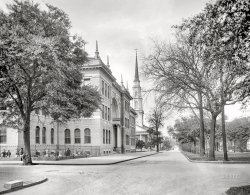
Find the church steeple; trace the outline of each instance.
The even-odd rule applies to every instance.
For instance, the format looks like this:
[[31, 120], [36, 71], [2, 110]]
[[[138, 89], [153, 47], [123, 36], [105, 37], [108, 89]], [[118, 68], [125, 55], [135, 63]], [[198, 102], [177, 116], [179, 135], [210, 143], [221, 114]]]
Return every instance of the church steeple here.
[[98, 59], [99, 57], [98, 44], [97, 39], [96, 41], [96, 45], [95, 58]]
[[135, 77], [134, 81], [139, 81], [140, 82], [139, 78], [138, 67], [137, 53], [137, 49], [136, 52], [136, 56], [135, 69]]
[[137, 114], [136, 122], [139, 126], [143, 127], [144, 114], [143, 107], [143, 101], [141, 92], [141, 88], [140, 84], [138, 68], [137, 51], [136, 49], [135, 69], [135, 78], [133, 84], [133, 107], [135, 110]]

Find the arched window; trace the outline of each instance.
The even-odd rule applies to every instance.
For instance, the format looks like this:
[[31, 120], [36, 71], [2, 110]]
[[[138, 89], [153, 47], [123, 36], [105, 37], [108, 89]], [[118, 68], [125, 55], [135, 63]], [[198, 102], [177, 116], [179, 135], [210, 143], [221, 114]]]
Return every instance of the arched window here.
[[84, 143], [87, 144], [91, 143], [91, 130], [88, 128], [87, 127], [84, 131]]
[[130, 143], [129, 139], [129, 135], [126, 135], [126, 145], [129, 145], [129, 141]]
[[52, 127], [51, 132], [51, 144], [54, 144], [54, 129]]
[[108, 138], [108, 130], [106, 130], [106, 144], [108, 144], [109, 143]]
[[42, 143], [45, 144], [46, 144], [46, 129], [47, 128], [43, 127], [42, 132]]
[[36, 138], [35, 141], [36, 139], [36, 144], [40, 144], [40, 128], [38, 125], [36, 128], [36, 133], [35, 134]]
[[111, 133], [109, 129], [109, 145], [111, 142]]
[[103, 128], [103, 144], [105, 144], [105, 130]]
[[75, 144], [81, 143], [80, 129], [75, 129], [74, 133], [75, 137]]
[[65, 144], [70, 144], [71, 143], [70, 130], [69, 129], [65, 129]]

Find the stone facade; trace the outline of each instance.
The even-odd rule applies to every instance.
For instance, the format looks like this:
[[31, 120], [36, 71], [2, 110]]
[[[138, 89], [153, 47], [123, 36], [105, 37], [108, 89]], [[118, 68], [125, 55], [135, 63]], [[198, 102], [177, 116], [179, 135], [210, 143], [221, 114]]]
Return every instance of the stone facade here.
[[[96, 49], [95, 56], [88, 59], [88, 61], [82, 67], [84, 85], [94, 85], [98, 90], [102, 97], [102, 104], [100, 105], [100, 109], [96, 110], [90, 118], [83, 118], [69, 121], [67, 124], [58, 124], [40, 110], [32, 114], [31, 121], [30, 141], [32, 152], [40, 154], [46, 150], [55, 152], [57, 150], [63, 151], [69, 148], [72, 152], [76, 153], [81, 150], [86, 150], [92, 154], [94, 150], [95, 155], [106, 155], [115, 152], [119, 152], [120, 153], [134, 151], [135, 149], [135, 125], [132, 123], [136, 116], [136, 112], [130, 107], [130, 102], [132, 98], [128, 90], [124, 86], [122, 81], [118, 84], [115, 77], [112, 74], [108, 60], [107, 59], [107, 64], [104, 64], [99, 55], [98, 46], [96, 43]], [[22, 132], [15, 129], [7, 128], [2, 126], [0, 130], [4, 133], [3, 129], [5, 129], [7, 140], [0, 143], [0, 150], [11, 148], [12, 152], [16, 153], [16, 149], [19, 148], [24, 147], [22, 141]]]

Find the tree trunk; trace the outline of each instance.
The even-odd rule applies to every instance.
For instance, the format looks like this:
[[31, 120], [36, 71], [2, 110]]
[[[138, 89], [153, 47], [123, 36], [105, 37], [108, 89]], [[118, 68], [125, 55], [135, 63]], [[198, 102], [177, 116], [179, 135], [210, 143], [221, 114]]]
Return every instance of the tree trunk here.
[[205, 154], [205, 143], [204, 128], [204, 124], [203, 109], [203, 104], [202, 95], [200, 91], [198, 93], [199, 101], [199, 105], [200, 121], [200, 156], [204, 156]]
[[224, 103], [222, 106], [222, 111], [221, 115], [222, 115], [221, 119], [222, 127], [222, 134], [223, 148], [224, 160], [227, 161], [228, 161], [227, 148], [226, 138], [225, 125], [225, 120], [224, 107]]
[[156, 130], [157, 136], [156, 134], [157, 138], [157, 152], [159, 152], [159, 139], [158, 132], [158, 128], [156, 128]]
[[57, 138], [56, 149], [58, 153], [59, 151], [59, 121], [56, 121], [57, 127]]
[[223, 78], [223, 72], [221, 68], [220, 80], [221, 84], [221, 105], [222, 109], [221, 116], [222, 134], [223, 148], [224, 160], [227, 161], [228, 161], [227, 148], [226, 138], [225, 123], [225, 119], [224, 106], [225, 108], [224, 99], [224, 93]]
[[210, 138], [209, 142], [210, 140], [209, 147], [210, 147], [209, 150], [209, 160], [214, 161], [215, 159], [215, 133], [216, 121], [217, 115], [216, 117], [213, 113], [212, 116], [211, 123]]
[[31, 165], [32, 163], [31, 155], [30, 144], [30, 113], [27, 113], [26, 118], [24, 120], [23, 136], [24, 144], [24, 149], [23, 164], [26, 165]]
[[235, 147], [236, 142], [234, 138], [234, 154], [236, 150], [236, 145]]

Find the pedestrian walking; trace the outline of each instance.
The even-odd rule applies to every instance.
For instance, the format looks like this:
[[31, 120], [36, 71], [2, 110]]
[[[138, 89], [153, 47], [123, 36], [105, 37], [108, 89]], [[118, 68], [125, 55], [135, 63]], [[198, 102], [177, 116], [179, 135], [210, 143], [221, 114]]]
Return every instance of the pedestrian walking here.
[[9, 149], [7, 152], [7, 156], [6, 157], [8, 156], [10, 158], [11, 157], [11, 153]]
[[2, 153], [2, 157], [5, 158], [6, 157], [6, 153], [5, 148]]

